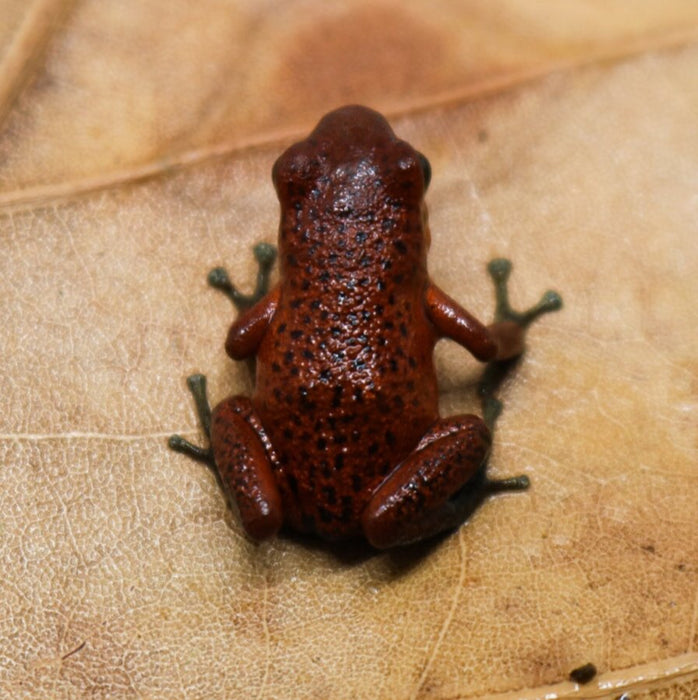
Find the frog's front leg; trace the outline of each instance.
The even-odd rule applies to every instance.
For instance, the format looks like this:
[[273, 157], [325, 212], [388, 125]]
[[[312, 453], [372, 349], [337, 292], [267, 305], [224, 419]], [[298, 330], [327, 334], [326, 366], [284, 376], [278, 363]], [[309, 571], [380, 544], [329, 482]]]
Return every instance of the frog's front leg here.
[[232, 302], [240, 313], [245, 311], [253, 306], [268, 292], [271, 270], [277, 254], [275, 246], [265, 243], [259, 243], [252, 249], [258, 264], [258, 270], [255, 289], [253, 293], [249, 295], [242, 294], [232, 283], [226, 270], [221, 267], [213, 268], [208, 275], [208, 281], [211, 286], [223, 292]]
[[[226, 343], [226, 348], [229, 354], [236, 359], [245, 359], [253, 356], [266, 330], [269, 320], [274, 314], [278, 300], [278, 290], [266, 296], [269, 271], [276, 255], [276, 248], [267, 244], [260, 244], [253, 249], [260, 266], [256, 291], [252, 296], [241, 295], [231, 284], [224, 270], [217, 268], [210, 273], [210, 277], [219, 272], [217, 284], [211, 283], [220, 288], [229, 287], [226, 292], [239, 308], [246, 307], [246, 313], [242, 313], [231, 326]], [[207, 439], [211, 439], [211, 412], [206, 393], [206, 377], [201, 374], [194, 374], [187, 378], [187, 384], [194, 398], [200, 422]], [[172, 435], [167, 442], [170, 448], [214, 466], [212, 448], [203, 448], [192, 443], [178, 435]], [[223, 277], [228, 283], [221, 282]]]
[[422, 439], [415, 450], [385, 479], [374, 493], [362, 515], [362, 526], [365, 536], [372, 545], [380, 549], [403, 545], [422, 540], [460, 525], [468, 514], [464, 509], [470, 503], [460, 504], [454, 497], [468, 488], [469, 482], [481, 473], [491, 446], [491, 435], [483, 420], [474, 415], [461, 415], [439, 420]]

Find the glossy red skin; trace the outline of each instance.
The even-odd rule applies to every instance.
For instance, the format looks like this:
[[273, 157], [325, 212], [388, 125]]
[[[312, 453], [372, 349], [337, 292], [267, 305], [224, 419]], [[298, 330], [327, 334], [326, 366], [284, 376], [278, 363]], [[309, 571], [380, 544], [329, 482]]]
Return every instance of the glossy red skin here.
[[[220, 475], [239, 506], [246, 531], [257, 539], [271, 535], [282, 525], [333, 539], [365, 534], [379, 547], [419, 538], [438, 527], [416, 524], [407, 535], [381, 534], [383, 525], [372, 525], [382, 510], [390, 532], [421, 518], [420, 503], [424, 500], [433, 512], [476, 471], [489, 450], [490, 436], [481, 420], [471, 415], [449, 422], [439, 420], [437, 383], [432, 356], [435, 342], [445, 335], [466, 346], [481, 361], [494, 358], [498, 349], [488, 330], [430, 282], [425, 268], [429, 238], [424, 201], [425, 181], [419, 152], [396, 137], [385, 119], [370, 109], [351, 106], [327, 114], [309, 136], [283, 153], [274, 165], [273, 176], [281, 207], [279, 238], [280, 283], [231, 326], [225, 350], [236, 360], [256, 356], [256, 385], [250, 401], [239, 396], [221, 403], [213, 413], [212, 444]], [[442, 434], [469, 431], [466, 439], [442, 441], [425, 452], [414, 452]], [[400, 474], [406, 459], [414, 476], [408, 484]], [[442, 455], [446, 467], [434, 466], [437, 456]], [[419, 471], [438, 470], [433, 480]]]

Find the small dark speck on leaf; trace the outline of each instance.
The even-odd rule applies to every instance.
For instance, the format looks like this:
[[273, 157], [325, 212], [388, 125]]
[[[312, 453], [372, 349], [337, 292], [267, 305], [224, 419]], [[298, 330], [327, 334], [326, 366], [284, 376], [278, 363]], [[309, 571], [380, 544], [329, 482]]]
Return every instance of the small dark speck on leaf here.
[[585, 684], [591, 681], [597, 675], [597, 669], [593, 663], [587, 663], [571, 671], [569, 675], [570, 680], [576, 683]]

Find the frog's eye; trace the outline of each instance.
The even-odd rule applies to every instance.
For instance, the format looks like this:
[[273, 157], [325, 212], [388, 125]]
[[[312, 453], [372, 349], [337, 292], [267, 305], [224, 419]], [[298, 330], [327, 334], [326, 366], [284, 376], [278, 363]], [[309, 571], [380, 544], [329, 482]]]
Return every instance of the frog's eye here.
[[418, 152], [418, 155], [423, 174], [424, 180], [424, 189], [426, 190], [430, 184], [431, 178], [431, 166], [427, 158], [422, 154]]

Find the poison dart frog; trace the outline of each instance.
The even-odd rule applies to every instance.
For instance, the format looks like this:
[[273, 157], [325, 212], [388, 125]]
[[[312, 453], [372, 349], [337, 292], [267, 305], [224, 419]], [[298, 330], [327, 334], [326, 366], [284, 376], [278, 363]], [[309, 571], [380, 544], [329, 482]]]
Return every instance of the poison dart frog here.
[[[526, 326], [540, 314], [559, 308], [562, 300], [555, 292], [547, 292], [536, 306], [524, 313], [513, 312], [508, 303], [506, 285], [511, 263], [500, 258], [489, 264], [497, 295], [496, 320], [488, 326], [477, 320], [429, 279], [426, 261], [430, 235], [424, 198], [432, 173], [426, 157], [395, 135], [384, 117], [365, 106], [345, 106], [324, 116], [308, 137], [285, 150], [272, 167], [273, 182], [281, 205], [278, 242], [279, 282], [269, 290], [269, 277], [277, 249], [264, 243], [254, 248], [259, 267], [257, 293], [247, 297], [237, 290], [221, 267], [209, 273], [209, 283], [225, 292], [241, 311], [229, 330], [224, 348], [233, 360], [255, 359], [255, 385], [251, 396], [235, 395], [220, 402], [211, 413], [206, 396], [205, 376], [196, 374], [188, 379], [210, 447], [201, 448], [173, 434], [170, 447], [211, 463], [230, 500], [236, 504], [245, 531], [254, 541], [271, 537], [283, 527], [333, 540], [364, 536], [374, 548], [383, 549], [418, 541], [457, 527], [484, 496], [496, 491], [527, 488], [526, 476], [496, 481], [485, 476], [492, 426], [502, 404], [493, 396], [494, 377], [523, 351]], [[474, 415], [439, 416], [437, 381], [432, 355], [437, 340], [451, 338], [489, 366], [481, 386], [484, 419]]]

